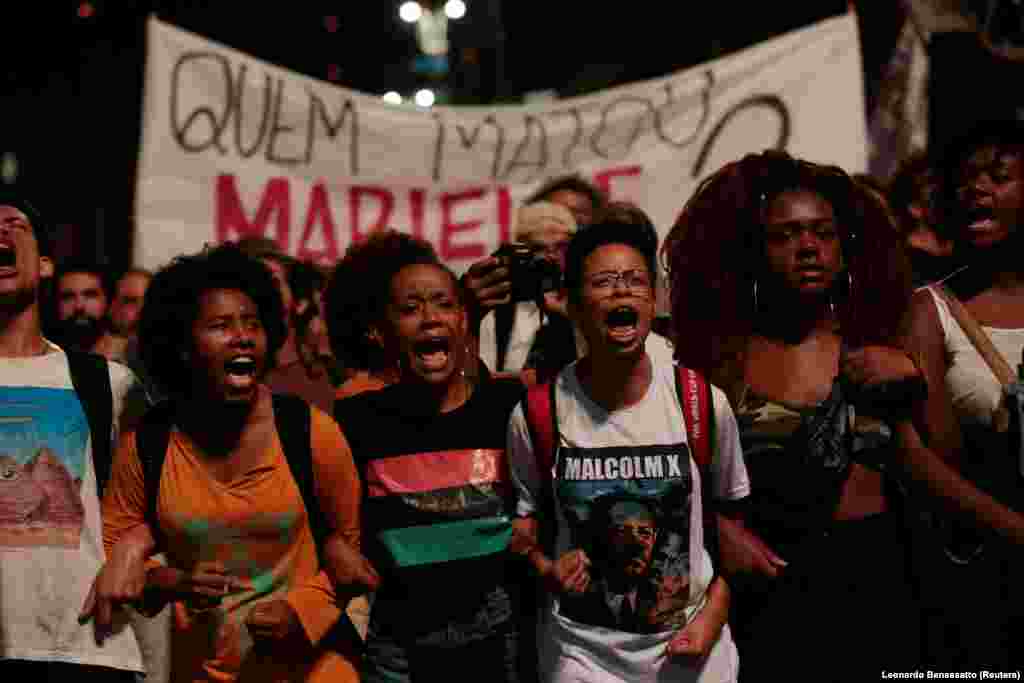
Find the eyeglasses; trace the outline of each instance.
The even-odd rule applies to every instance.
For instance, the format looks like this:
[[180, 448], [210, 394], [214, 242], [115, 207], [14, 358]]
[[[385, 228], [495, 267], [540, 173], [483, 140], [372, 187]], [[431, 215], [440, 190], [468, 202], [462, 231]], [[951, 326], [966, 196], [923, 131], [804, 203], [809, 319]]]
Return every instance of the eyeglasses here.
[[619, 272], [615, 271], [607, 271], [596, 274], [588, 279], [587, 283], [592, 290], [603, 293], [612, 291], [620, 281], [630, 292], [647, 292], [651, 286], [650, 278], [647, 272], [641, 269], [631, 269]]

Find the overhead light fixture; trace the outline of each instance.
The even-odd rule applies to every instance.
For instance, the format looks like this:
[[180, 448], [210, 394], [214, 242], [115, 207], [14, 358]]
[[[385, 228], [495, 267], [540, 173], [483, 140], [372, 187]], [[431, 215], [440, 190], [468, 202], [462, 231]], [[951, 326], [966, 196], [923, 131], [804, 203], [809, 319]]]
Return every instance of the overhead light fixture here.
[[13, 184], [17, 181], [19, 168], [17, 156], [12, 152], [5, 152], [0, 160], [0, 179], [6, 184]]
[[402, 20], [407, 23], [415, 23], [419, 21], [423, 14], [423, 9], [419, 3], [413, 0], [409, 0], [402, 3], [399, 9], [399, 15]]
[[414, 98], [416, 104], [421, 107], [428, 108], [434, 104], [435, 100], [435, 95], [432, 90], [424, 88], [417, 91]]
[[464, 0], [447, 0], [444, 6], [444, 10], [447, 17], [452, 20], [457, 20], [463, 18], [465, 15], [467, 10], [467, 6]]
[[401, 104], [403, 100], [402, 96], [396, 91], [387, 91], [382, 97], [382, 99], [385, 103], [395, 105]]

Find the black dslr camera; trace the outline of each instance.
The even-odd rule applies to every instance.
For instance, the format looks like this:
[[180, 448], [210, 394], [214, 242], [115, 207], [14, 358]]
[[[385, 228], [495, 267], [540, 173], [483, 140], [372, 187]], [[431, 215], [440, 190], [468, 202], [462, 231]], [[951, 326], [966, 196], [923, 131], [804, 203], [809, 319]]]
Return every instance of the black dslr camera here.
[[538, 302], [546, 292], [554, 291], [560, 288], [562, 274], [559, 266], [544, 257], [539, 249], [523, 243], [509, 243], [501, 246], [492, 256], [503, 258], [507, 262], [510, 272], [512, 302], [529, 301]]

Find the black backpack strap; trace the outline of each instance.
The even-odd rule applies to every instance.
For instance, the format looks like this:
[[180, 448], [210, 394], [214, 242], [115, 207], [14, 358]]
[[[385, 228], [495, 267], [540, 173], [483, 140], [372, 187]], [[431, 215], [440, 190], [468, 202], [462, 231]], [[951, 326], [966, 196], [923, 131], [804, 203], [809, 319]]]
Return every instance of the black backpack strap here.
[[[332, 530], [316, 496], [311, 439], [311, 410], [306, 401], [296, 396], [285, 394], [274, 394], [272, 398], [276, 429], [289, 467], [299, 489], [307, 515], [309, 525], [322, 564], [323, 547]], [[344, 647], [341, 643], [348, 642], [349, 646], [361, 651], [363, 641], [347, 613], [343, 610], [340, 618], [325, 636], [322, 643], [329, 647]]]
[[275, 424], [285, 457], [299, 490], [307, 513], [308, 521], [319, 554], [322, 550], [323, 545], [331, 531], [316, 496], [311, 441], [311, 418], [309, 405], [299, 397], [285, 394], [276, 394], [272, 397], [275, 420]]
[[499, 306], [494, 310], [495, 322], [496, 356], [496, 366], [495, 371], [500, 372], [504, 371], [508, 347], [515, 318], [516, 306], [514, 302], [505, 305]]
[[160, 529], [157, 517], [157, 502], [162, 471], [170, 438], [170, 432], [172, 427], [173, 409], [170, 401], [163, 401], [146, 412], [136, 429], [136, 451], [143, 470], [146, 507], [145, 515], [147, 523], [155, 538], [160, 539]]
[[92, 455], [98, 495], [101, 499], [111, 471], [113, 431], [113, 397], [107, 361], [103, 356], [79, 351], [65, 350], [68, 362], [73, 388], [87, 418], [91, 435]]

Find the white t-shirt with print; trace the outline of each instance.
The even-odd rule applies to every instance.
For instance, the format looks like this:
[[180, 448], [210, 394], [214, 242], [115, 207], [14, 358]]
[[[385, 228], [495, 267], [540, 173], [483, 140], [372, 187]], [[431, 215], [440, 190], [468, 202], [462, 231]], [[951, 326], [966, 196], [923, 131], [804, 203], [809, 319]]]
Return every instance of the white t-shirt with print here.
[[[655, 359], [651, 385], [641, 402], [610, 413], [589, 399], [576, 377], [576, 363], [565, 368], [556, 379], [555, 402], [560, 439], [552, 474], [558, 530], [555, 556], [581, 546], [591, 559], [591, 586], [582, 598], [554, 598], [539, 630], [543, 679], [554, 681], [686, 681], [713, 683], [736, 681], [739, 659], [727, 626], [707, 658], [700, 663], [662, 656], [670, 639], [702, 606], [714, 571], [703, 541], [702, 488], [695, 462], [689, 455], [686, 430], [677, 392], [674, 365]], [[711, 471], [714, 498], [733, 501], [748, 496], [750, 487], [734, 415], [723, 392], [712, 387], [716, 448]], [[522, 405], [514, 410], [509, 427], [508, 452], [522, 516], [541, 514], [541, 481]], [[616, 534], [636, 534], [618, 559], [609, 549]], [[643, 578], [625, 579], [629, 565], [640, 566]]]
[[[92, 623], [79, 624], [79, 613], [105, 557], [88, 419], [74, 392], [66, 354], [52, 344], [49, 352], [40, 356], [0, 359], [0, 635], [0, 658], [72, 663], [138, 671], [143, 670], [139, 646], [126, 618], [115, 624], [115, 632], [99, 646]], [[108, 362], [113, 400], [113, 434], [102, 437], [114, 439], [126, 395], [136, 377], [123, 365]]]

